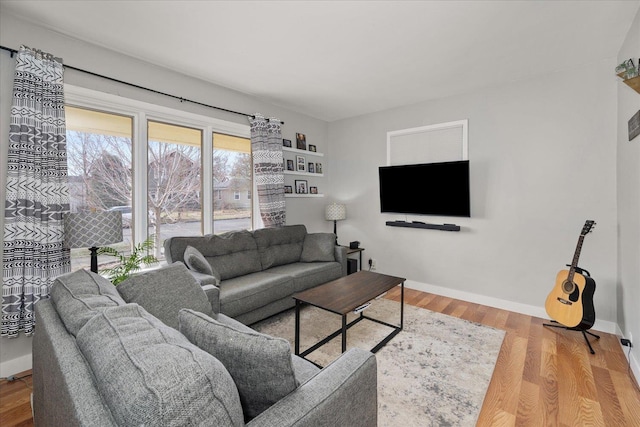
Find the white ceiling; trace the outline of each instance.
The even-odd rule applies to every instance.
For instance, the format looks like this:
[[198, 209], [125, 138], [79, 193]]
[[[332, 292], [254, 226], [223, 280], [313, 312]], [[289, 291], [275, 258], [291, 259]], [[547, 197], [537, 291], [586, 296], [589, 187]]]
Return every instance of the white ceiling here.
[[26, 1], [1, 0], [2, 9], [56, 31], [214, 83], [256, 96], [266, 101], [328, 121], [332, 121], [451, 95], [572, 67], [577, 74], [582, 67], [605, 58], [615, 58], [640, 4], [640, 0], [624, 1], [229, 1]]

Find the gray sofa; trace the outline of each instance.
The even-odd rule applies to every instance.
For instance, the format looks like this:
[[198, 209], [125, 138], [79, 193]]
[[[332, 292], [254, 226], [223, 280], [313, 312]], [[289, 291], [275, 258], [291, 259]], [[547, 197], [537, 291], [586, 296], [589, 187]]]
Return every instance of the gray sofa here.
[[[347, 275], [347, 261], [346, 248], [335, 245], [335, 233], [307, 233], [305, 225], [292, 225], [276, 228], [259, 229], [252, 232], [246, 231], [231, 232], [218, 235], [171, 237], [164, 241], [164, 253], [167, 263], [184, 262], [208, 294], [217, 293], [220, 303], [219, 312], [248, 325], [264, 319], [294, 306], [293, 294]], [[193, 249], [201, 254], [200, 260], [191, 253]]]
[[215, 313], [201, 287], [181, 264], [176, 264], [131, 278], [115, 287], [101, 276], [82, 270], [59, 277], [52, 286], [50, 299], [42, 300], [35, 305], [37, 329], [33, 342], [33, 405], [35, 426], [110, 426], [115, 425], [182, 426], [188, 425], [217, 426], [375, 426], [377, 422], [376, 357], [368, 351], [351, 349], [322, 370], [291, 353], [287, 341], [260, 334], [224, 315]]

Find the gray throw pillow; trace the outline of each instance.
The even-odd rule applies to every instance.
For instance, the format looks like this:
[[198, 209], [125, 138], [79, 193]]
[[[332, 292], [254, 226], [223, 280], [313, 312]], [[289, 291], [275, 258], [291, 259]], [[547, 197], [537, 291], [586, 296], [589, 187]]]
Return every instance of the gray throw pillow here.
[[220, 361], [191, 343], [176, 330], [167, 326], [136, 304], [129, 304], [117, 307], [108, 308], [90, 320], [78, 334], [77, 345], [91, 369], [101, 396], [119, 426], [194, 426], [209, 425], [242, 426], [244, 418], [237, 389], [230, 375]]
[[156, 270], [132, 276], [119, 284], [116, 289], [127, 303], [137, 303], [150, 313], [171, 327], [178, 329], [178, 313], [183, 308], [189, 308], [206, 314], [210, 316], [215, 316], [210, 303], [205, 292], [183, 263], [178, 262]]
[[335, 261], [335, 257], [334, 253], [335, 249], [335, 234], [331, 233], [311, 233], [306, 235], [300, 260], [302, 262], [322, 262]]
[[237, 386], [246, 421], [252, 419], [290, 393], [298, 386], [292, 364], [290, 343], [282, 338], [271, 337], [254, 331], [242, 331], [192, 310], [184, 309], [179, 314], [180, 325], [179, 330], [194, 344], [222, 362]]
[[205, 274], [213, 276], [219, 281], [220, 277], [219, 273], [213, 269], [202, 253], [197, 249], [190, 245], [186, 247], [184, 254], [184, 261], [188, 268], [194, 271]]

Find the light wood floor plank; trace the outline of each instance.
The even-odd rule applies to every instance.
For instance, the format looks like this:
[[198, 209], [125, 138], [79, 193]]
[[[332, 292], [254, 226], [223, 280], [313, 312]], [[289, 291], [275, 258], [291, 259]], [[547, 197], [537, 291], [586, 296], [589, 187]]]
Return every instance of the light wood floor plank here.
[[[616, 336], [598, 332], [600, 341], [590, 337], [596, 355], [590, 355], [581, 333], [542, 326], [546, 320], [410, 289], [405, 289], [405, 303], [440, 312], [447, 311], [450, 315], [505, 330], [506, 334], [478, 420], [477, 426], [576, 426], [581, 425], [635, 427], [640, 426], [640, 393], [628, 368], [628, 363]], [[33, 426], [29, 402], [30, 389], [20, 381], [8, 382], [0, 381], [0, 426], [5, 427]], [[401, 291], [397, 288], [387, 294], [387, 298], [399, 301]]]

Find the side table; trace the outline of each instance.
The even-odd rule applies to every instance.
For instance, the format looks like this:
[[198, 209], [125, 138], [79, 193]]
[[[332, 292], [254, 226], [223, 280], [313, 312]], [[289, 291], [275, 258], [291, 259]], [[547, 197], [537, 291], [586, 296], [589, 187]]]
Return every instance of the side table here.
[[349, 246], [343, 246], [346, 248], [347, 252], [346, 252], [348, 257], [351, 254], [358, 253], [359, 257], [359, 270], [362, 270], [362, 253], [365, 249], [361, 247], [353, 249], [348, 247]]

